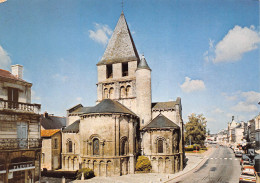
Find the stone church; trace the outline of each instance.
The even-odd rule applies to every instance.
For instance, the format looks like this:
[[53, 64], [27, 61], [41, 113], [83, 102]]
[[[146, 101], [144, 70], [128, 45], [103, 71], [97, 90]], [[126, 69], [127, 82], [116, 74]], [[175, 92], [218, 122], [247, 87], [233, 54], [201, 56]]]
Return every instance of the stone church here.
[[97, 64], [98, 77], [97, 90], [97, 105], [93, 107], [85, 107], [79, 104], [67, 110], [67, 126], [62, 132], [62, 169], [66, 170], [73, 171], [86, 167], [93, 169], [96, 176], [110, 176], [130, 174], [135, 173], [135, 165], [139, 155], [147, 156], [151, 161], [152, 165], [152, 172], [165, 173], [174, 173], [183, 169], [184, 153], [183, 127], [181, 99], [177, 97], [176, 101], [152, 103], [151, 82], [151, 70], [144, 56], [139, 56], [132, 37], [123, 12], [122, 12], [102, 58]]

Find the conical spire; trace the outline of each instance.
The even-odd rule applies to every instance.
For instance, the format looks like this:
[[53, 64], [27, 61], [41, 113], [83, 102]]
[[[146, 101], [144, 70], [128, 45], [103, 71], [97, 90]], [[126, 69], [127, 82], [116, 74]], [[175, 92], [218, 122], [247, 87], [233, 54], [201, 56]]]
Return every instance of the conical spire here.
[[142, 69], [146, 69], [151, 70], [147, 63], [145, 58], [143, 54], [141, 57], [140, 63], [138, 65], [137, 70]]
[[123, 10], [121, 14], [112, 36], [108, 44], [104, 54], [101, 60], [97, 65], [101, 65], [108, 64], [118, 63], [130, 61], [135, 61], [133, 60], [139, 61], [139, 56], [133, 40], [129, 29], [124, 15]]

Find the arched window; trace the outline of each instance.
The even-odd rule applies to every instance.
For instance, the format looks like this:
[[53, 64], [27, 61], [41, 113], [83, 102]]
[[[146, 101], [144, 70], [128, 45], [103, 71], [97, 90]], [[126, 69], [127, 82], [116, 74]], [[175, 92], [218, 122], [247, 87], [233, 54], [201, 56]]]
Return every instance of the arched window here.
[[127, 153], [127, 138], [125, 137], [126, 138], [122, 138], [121, 141], [120, 154], [121, 155], [126, 155]]
[[122, 86], [120, 88], [120, 98], [125, 98], [126, 94], [125, 88], [126, 87]]
[[73, 146], [73, 144], [71, 140], [69, 138], [67, 141], [67, 152], [72, 152]]
[[109, 93], [109, 98], [112, 99], [114, 98], [114, 88], [110, 88]]
[[163, 139], [162, 141], [161, 139], [157, 141], [158, 147], [158, 153], [163, 153]]
[[107, 98], [109, 98], [109, 96], [108, 89], [106, 87], [104, 90], [104, 96], [105, 100]]
[[131, 95], [131, 86], [129, 84], [126, 88], [126, 97], [130, 97]]
[[93, 155], [99, 155], [99, 139], [95, 138], [94, 140], [93, 138]]

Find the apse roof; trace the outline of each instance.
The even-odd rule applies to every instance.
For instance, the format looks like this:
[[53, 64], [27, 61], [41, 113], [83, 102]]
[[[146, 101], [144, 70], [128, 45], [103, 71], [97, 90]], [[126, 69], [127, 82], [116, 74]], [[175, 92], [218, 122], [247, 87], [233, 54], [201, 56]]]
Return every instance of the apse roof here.
[[79, 128], [80, 120], [78, 120], [73, 123], [69, 125], [69, 126], [62, 130], [62, 132], [69, 133], [78, 133], [79, 132]]
[[159, 114], [158, 116], [151, 121], [148, 125], [143, 128], [144, 129], [152, 129], [150, 128], [161, 129], [168, 128], [179, 129], [180, 127], [172, 121], [166, 117], [162, 114]]
[[122, 113], [134, 115], [136, 116], [136, 114], [126, 107], [120, 103], [116, 101], [109, 99], [105, 99], [100, 102], [100, 103], [93, 107], [88, 109], [84, 114], [97, 113]]

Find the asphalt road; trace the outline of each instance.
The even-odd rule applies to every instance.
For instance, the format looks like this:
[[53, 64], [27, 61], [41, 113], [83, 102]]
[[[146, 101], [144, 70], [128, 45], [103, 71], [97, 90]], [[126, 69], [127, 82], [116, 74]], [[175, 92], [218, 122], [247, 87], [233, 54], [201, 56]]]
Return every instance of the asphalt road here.
[[213, 151], [209, 157], [207, 157], [202, 165], [198, 167], [194, 170], [187, 174], [175, 179], [170, 182], [173, 183], [225, 183], [238, 183], [241, 170], [240, 163], [240, 158], [235, 157], [233, 152], [230, 148], [226, 147], [221, 147], [221, 146], [217, 148], [213, 146]]

